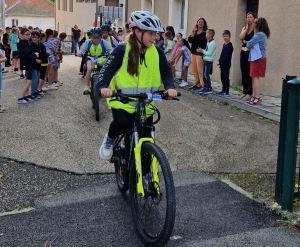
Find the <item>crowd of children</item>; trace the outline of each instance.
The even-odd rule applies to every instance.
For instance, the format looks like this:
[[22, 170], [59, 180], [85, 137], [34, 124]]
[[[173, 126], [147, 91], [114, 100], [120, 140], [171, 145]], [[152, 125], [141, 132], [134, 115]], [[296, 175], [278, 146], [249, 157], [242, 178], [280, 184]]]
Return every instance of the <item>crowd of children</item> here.
[[[179, 79], [182, 82], [178, 85], [183, 88], [189, 85], [187, 81], [188, 69], [191, 64], [192, 59], [191, 58], [192, 54], [190, 46], [188, 42], [181, 33], [177, 33], [174, 41], [174, 27], [168, 26], [165, 33], [157, 33], [154, 44], [163, 50], [169, 63], [175, 81], [177, 81], [175, 74], [175, 68], [180, 58], [182, 58], [181, 69], [181, 75]], [[203, 69], [201, 76], [203, 75], [204, 84], [199, 87], [192, 86], [188, 89], [196, 89], [199, 94], [206, 95], [212, 93], [210, 74], [212, 74], [212, 69], [216, 54], [216, 43], [214, 40], [215, 31], [212, 29], [205, 30], [206, 46], [205, 50], [199, 47], [195, 50], [201, 55], [201, 59], [203, 62]], [[224, 44], [218, 63], [221, 71], [221, 81], [223, 85], [222, 91], [217, 93], [220, 96], [229, 96], [229, 88], [230, 84], [229, 77], [229, 73], [231, 65], [231, 60], [233, 51], [233, 47], [230, 41], [231, 34], [229, 30], [225, 30], [223, 34]]]
[[[5, 67], [11, 67], [13, 73], [18, 75], [25, 80], [24, 84], [17, 102], [19, 104], [23, 104], [32, 102], [44, 95], [48, 89], [56, 89], [63, 84], [58, 81], [58, 70], [62, 61], [62, 53], [61, 42], [67, 37], [66, 33], [61, 33], [58, 37], [58, 32], [54, 30], [50, 29], [43, 31], [38, 28], [35, 28], [23, 26], [24, 27], [6, 27], [2, 40], [1, 46], [0, 61], [5, 63]], [[5, 71], [6, 72], [3, 67], [1, 75]]]
[[[1, 47], [4, 51], [0, 55], [0, 62], [2, 57], [5, 58], [5, 67], [12, 67], [13, 73], [20, 75], [21, 79], [25, 77], [25, 82], [18, 101], [19, 104], [29, 103], [42, 96], [49, 90], [54, 90], [63, 84], [58, 81], [58, 70], [62, 61], [62, 54], [61, 43], [66, 37], [66, 33], [61, 33], [59, 36], [57, 31], [50, 29], [44, 31], [37, 29], [30, 28], [22, 27], [23, 28], [13, 27], [11, 28], [7, 27], [1, 41]], [[154, 43], [163, 50], [169, 63], [173, 76], [176, 82], [175, 69], [181, 57], [182, 61], [181, 66], [180, 87], [185, 87], [189, 85], [187, 81], [188, 69], [191, 63], [191, 49], [188, 42], [180, 32], [175, 35], [174, 27], [168, 26], [165, 33], [157, 33], [156, 39]], [[197, 87], [198, 92], [204, 95], [212, 93], [210, 76], [215, 58], [216, 54], [216, 43], [214, 40], [215, 33], [213, 29], [207, 29], [205, 36], [207, 40], [206, 49], [198, 48], [195, 50], [202, 55], [203, 61], [203, 75], [204, 85]], [[229, 88], [230, 84], [229, 77], [233, 47], [230, 41], [230, 31], [225, 30], [223, 34], [224, 42], [223, 48], [218, 62], [221, 72], [221, 79], [223, 86], [223, 90], [217, 94], [221, 96], [229, 96]], [[105, 41], [105, 50], [109, 51], [123, 41], [126, 34], [131, 31], [127, 28], [124, 32], [121, 28], [116, 29], [108, 19], [101, 28], [101, 40]], [[90, 49], [89, 43], [94, 44], [93, 49], [98, 46], [98, 34], [94, 35], [91, 41], [91, 29], [86, 34], [80, 42], [81, 48], [80, 54], [84, 54], [86, 50]], [[88, 94], [89, 75], [85, 81], [84, 94]], [[80, 74], [83, 74], [82, 67], [85, 59], [82, 59]], [[92, 66], [88, 66], [89, 71]], [[47, 82], [47, 86], [43, 84]], [[2, 109], [0, 103], [0, 111]]]

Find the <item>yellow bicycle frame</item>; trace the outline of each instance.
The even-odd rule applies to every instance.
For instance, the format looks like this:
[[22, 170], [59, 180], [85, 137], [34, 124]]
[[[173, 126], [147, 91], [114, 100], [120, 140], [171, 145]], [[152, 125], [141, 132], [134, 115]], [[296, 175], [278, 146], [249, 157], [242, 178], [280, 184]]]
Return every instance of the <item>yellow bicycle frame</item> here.
[[[138, 181], [137, 182], [137, 193], [144, 197], [145, 195], [143, 184], [142, 174], [141, 157], [141, 148], [143, 143], [145, 142], [149, 142], [154, 144], [154, 140], [151, 138], [140, 138], [137, 145], [134, 149], [134, 152], [136, 164], [136, 169]], [[159, 185], [158, 169], [158, 165], [155, 156], [152, 160], [152, 165], [151, 163], [153, 173], [152, 180], [154, 184], [155, 185]], [[158, 194], [160, 193], [159, 188], [159, 186], [156, 186], [156, 187]]]

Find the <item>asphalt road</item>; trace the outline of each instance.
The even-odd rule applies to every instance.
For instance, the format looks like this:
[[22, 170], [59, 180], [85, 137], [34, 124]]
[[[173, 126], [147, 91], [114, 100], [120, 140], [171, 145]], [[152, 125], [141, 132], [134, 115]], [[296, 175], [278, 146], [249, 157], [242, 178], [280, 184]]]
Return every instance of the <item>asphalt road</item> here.
[[[52, 242], [51, 246], [56, 247], [76, 246], [80, 247], [85, 246], [95, 247], [102, 246], [144, 246], [136, 234], [131, 216], [127, 195], [122, 196], [117, 190], [115, 184], [109, 183], [98, 187], [82, 188], [37, 198], [35, 202], [35, 210], [24, 213], [2, 216], [0, 228], [0, 246], [21, 247], [47, 246]], [[182, 247], [201, 246], [205, 247], [220, 246], [284, 246], [295, 247], [300, 245], [300, 238], [291, 230], [278, 224], [279, 216], [273, 211], [246, 197], [222, 182], [216, 180], [206, 175], [194, 173], [178, 173], [174, 172], [176, 188], [177, 210], [175, 227], [171, 238], [166, 246]]]

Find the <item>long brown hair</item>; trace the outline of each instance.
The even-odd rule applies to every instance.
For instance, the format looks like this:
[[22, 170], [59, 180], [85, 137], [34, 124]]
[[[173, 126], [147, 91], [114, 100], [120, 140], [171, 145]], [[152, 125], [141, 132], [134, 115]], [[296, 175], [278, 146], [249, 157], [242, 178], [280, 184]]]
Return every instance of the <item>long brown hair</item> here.
[[131, 48], [128, 55], [128, 62], [127, 71], [130, 75], [134, 76], [134, 75], [138, 76], [139, 72], [138, 69], [139, 65], [140, 53], [139, 47], [134, 31], [136, 30], [132, 30], [132, 33], [130, 33], [128, 42], [129, 42]]
[[260, 31], [265, 33], [268, 39], [270, 36], [270, 30], [266, 19], [262, 17], [259, 17], [259, 18], [255, 20], [255, 23], [257, 32], [259, 32]]

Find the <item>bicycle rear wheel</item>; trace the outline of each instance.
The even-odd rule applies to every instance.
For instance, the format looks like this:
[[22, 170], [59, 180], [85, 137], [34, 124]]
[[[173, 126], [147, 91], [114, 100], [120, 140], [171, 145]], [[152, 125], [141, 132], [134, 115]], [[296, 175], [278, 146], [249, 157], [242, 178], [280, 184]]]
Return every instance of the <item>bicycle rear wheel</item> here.
[[117, 185], [120, 191], [123, 193], [127, 191], [129, 187], [129, 174], [128, 167], [126, 161], [126, 157], [125, 142], [128, 140], [125, 140], [125, 135], [121, 135], [118, 139], [114, 148], [114, 152], [112, 161], [113, 161], [115, 168], [115, 173]]
[[133, 218], [138, 234], [144, 243], [148, 246], [163, 246], [169, 239], [172, 233], [175, 221], [176, 206], [175, 191], [172, 174], [169, 164], [165, 155], [159, 147], [151, 143], [147, 142], [142, 144], [141, 154], [142, 160], [142, 168], [143, 184], [145, 195], [143, 198], [137, 191], [137, 174], [135, 165], [131, 166], [129, 182], [130, 184], [130, 196], [131, 210]]

